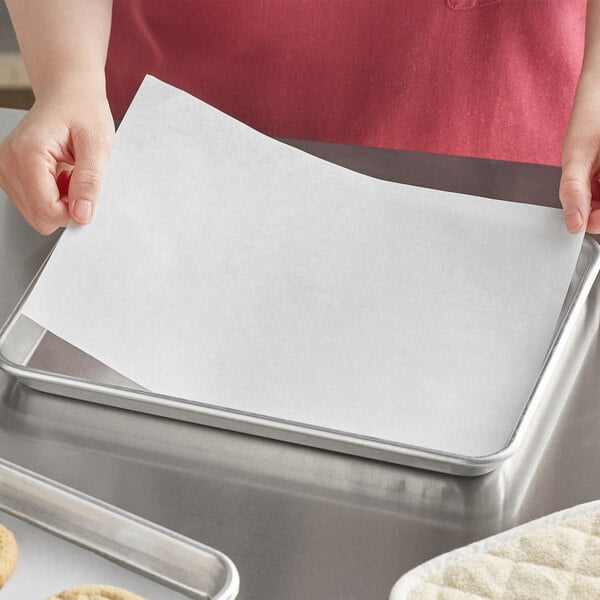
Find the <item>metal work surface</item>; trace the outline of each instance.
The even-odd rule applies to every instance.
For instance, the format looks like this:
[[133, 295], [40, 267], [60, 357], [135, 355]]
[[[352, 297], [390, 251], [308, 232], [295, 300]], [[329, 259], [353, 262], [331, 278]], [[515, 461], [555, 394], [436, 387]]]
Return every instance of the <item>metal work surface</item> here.
[[[0, 373], [0, 456], [225, 552], [234, 561], [241, 575], [240, 600], [385, 600], [396, 580], [410, 568], [443, 552], [556, 510], [600, 498], [600, 467], [598, 335], [600, 289], [596, 283], [577, 324], [563, 363], [550, 383], [553, 410], [532, 426], [531, 435], [514, 457], [489, 476], [462, 478], [418, 470], [86, 403], [33, 391]], [[305, 143], [303, 148], [377, 176], [443, 189], [555, 205], [559, 172], [556, 168], [390, 151]], [[0, 204], [0, 319], [5, 320], [54, 241], [39, 237], [22, 224], [14, 209], [7, 202]]]

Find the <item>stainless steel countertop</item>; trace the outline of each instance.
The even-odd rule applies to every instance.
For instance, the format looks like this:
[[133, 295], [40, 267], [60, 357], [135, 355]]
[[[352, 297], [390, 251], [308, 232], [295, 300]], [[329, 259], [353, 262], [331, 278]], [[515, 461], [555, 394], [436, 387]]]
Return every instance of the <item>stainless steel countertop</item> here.
[[[600, 458], [599, 345], [600, 287], [596, 283], [582, 315], [560, 371], [556, 372], [551, 388], [550, 407], [534, 426], [527, 442], [510, 461], [488, 476], [463, 478], [417, 470], [80, 402], [33, 391], [0, 372], [0, 456], [224, 551], [234, 560], [241, 574], [241, 600], [385, 600], [394, 582], [407, 570], [433, 556], [555, 510], [600, 498]], [[557, 206], [557, 168], [404, 152], [295, 142], [299, 146], [334, 161], [384, 178], [444, 189]], [[0, 197], [0, 320], [5, 320], [57, 237], [42, 238], [26, 227], [10, 203]]]

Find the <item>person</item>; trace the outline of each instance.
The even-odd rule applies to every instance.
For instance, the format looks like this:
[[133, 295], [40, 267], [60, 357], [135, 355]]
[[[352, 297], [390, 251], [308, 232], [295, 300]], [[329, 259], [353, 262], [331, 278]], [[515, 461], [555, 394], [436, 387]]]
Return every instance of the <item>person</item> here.
[[[251, 2], [240, 0], [55, 0], [6, 0], [35, 94], [35, 104], [0, 147], [0, 184], [24, 217], [39, 233], [48, 234], [72, 220], [83, 225], [92, 220], [114, 135], [113, 117], [120, 119], [145, 73], [150, 73], [189, 92], [270, 135], [559, 165], [563, 167], [559, 191], [568, 231], [600, 233], [600, 196], [596, 196], [600, 153], [600, 0], [547, 1], [497, 0], [266, 0]], [[72, 170], [68, 192], [62, 196], [56, 179], [64, 170]]]

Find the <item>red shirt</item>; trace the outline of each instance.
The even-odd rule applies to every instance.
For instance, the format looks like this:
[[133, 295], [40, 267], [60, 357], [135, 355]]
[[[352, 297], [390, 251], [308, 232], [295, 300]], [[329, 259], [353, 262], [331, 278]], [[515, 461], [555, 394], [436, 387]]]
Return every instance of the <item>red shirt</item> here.
[[121, 118], [146, 72], [185, 90], [269, 135], [559, 165], [561, 142], [567, 124], [583, 53], [586, 0], [114, 0], [112, 32], [107, 65], [108, 93], [115, 117]]

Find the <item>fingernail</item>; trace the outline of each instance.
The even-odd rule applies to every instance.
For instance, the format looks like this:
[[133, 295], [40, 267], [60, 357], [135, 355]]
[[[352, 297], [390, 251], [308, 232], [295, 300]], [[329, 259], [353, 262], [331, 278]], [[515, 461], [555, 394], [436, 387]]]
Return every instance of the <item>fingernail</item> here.
[[73, 209], [73, 214], [77, 221], [84, 223], [90, 222], [92, 216], [93, 206], [91, 201], [83, 199], [78, 199], [80, 200], [76, 200]]
[[569, 232], [574, 233], [578, 232], [581, 228], [583, 224], [583, 219], [580, 211], [576, 209], [565, 213], [566, 225]]

